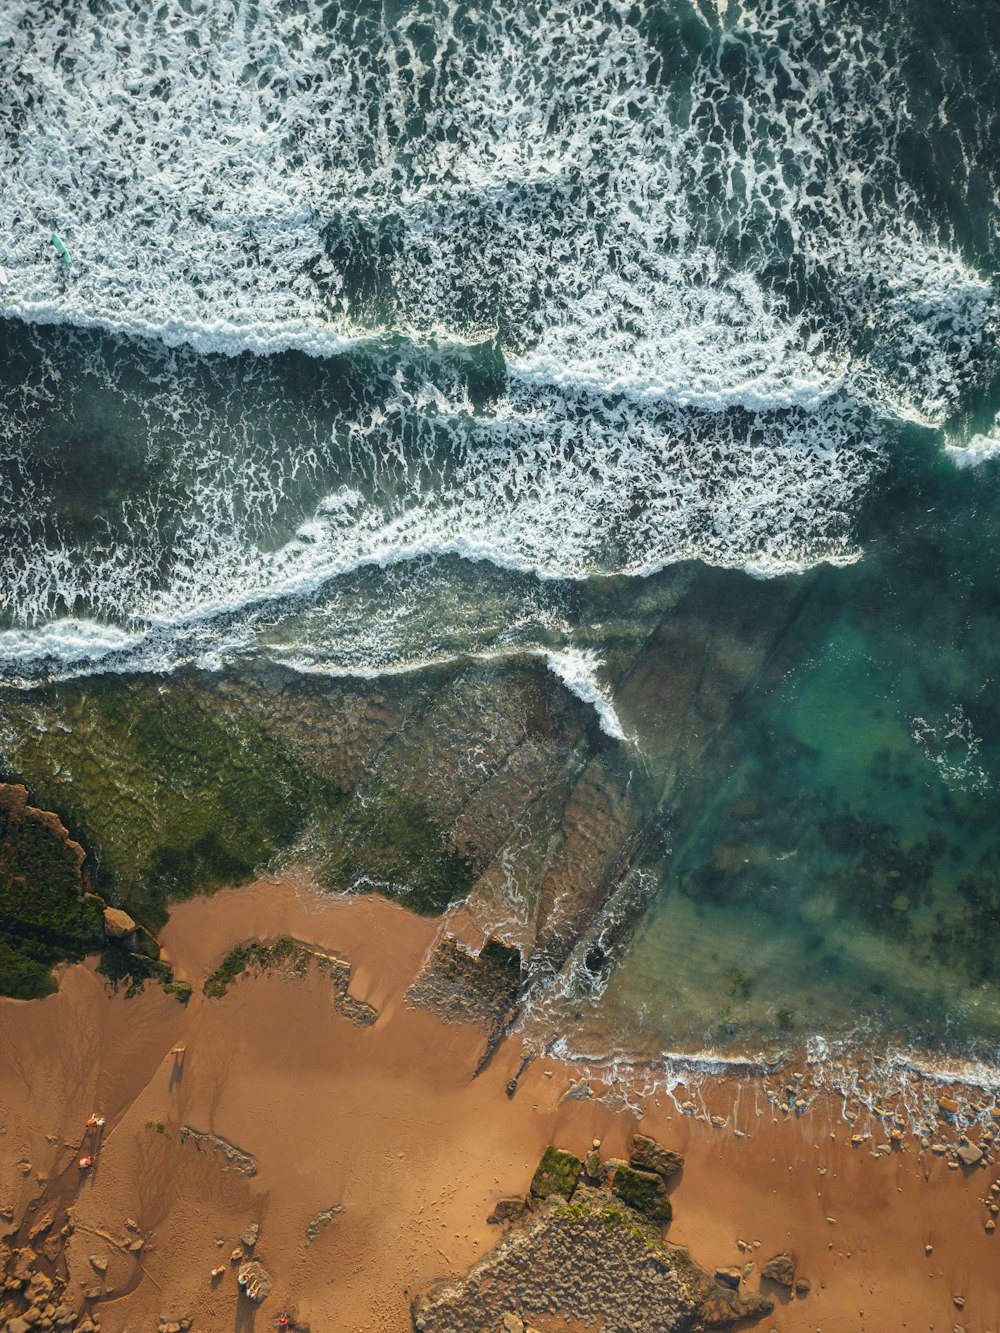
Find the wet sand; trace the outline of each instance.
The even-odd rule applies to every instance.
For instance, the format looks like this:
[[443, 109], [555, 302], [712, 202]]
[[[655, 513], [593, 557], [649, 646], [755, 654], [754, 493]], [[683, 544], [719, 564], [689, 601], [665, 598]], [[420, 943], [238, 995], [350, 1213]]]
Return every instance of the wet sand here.
[[[103, 1147], [75, 1202], [68, 1256], [73, 1282], [94, 1286], [90, 1255], [106, 1256], [108, 1297], [96, 1306], [104, 1333], [150, 1328], [161, 1313], [194, 1316], [196, 1329], [267, 1328], [282, 1308], [317, 1330], [409, 1330], [409, 1299], [437, 1279], [461, 1273], [500, 1237], [485, 1220], [497, 1198], [526, 1191], [539, 1156], [550, 1141], [581, 1153], [599, 1136], [605, 1155], [624, 1155], [639, 1118], [616, 1099], [561, 1100], [580, 1071], [547, 1059], [532, 1063], [511, 1100], [503, 1089], [522, 1059], [519, 1043], [508, 1041], [478, 1080], [470, 1078], [486, 1038], [477, 1027], [441, 1023], [430, 1011], [409, 1009], [402, 998], [440, 927], [379, 899], [331, 900], [314, 896], [304, 872], [177, 906], [162, 939], [176, 973], [196, 987], [187, 1007], [153, 987], [132, 1000], [111, 996], [89, 966], [65, 969], [58, 994], [38, 1003], [0, 1003], [0, 1202], [21, 1212], [74, 1157], [88, 1113], [98, 1107], [108, 1118]], [[644, 1101], [641, 1129], [686, 1154], [688, 1162], [673, 1192], [675, 1219], [668, 1233], [707, 1267], [755, 1262], [751, 1288], [765, 1258], [792, 1249], [811, 1294], [790, 1300], [769, 1284], [778, 1306], [758, 1327], [786, 1333], [1000, 1328], [999, 1238], [985, 1233], [982, 1197], [996, 1174], [991, 1167], [968, 1176], [910, 1142], [887, 1158], [853, 1147], [839, 1105], [819, 1100], [800, 1118], [781, 1117], [753, 1085], [719, 1082], [706, 1094], [710, 1109], [728, 1117], [724, 1128], [686, 1114], [666, 1095]], [[358, 1027], [333, 1009], [330, 980], [314, 970], [305, 979], [273, 974], [238, 981], [217, 1001], [201, 995], [203, 978], [237, 942], [287, 933], [351, 963], [350, 993], [379, 1010], [374, 1027]], [[258, 1311], [238, 1295], [232, 1251], [251, 1222], [261, 1224], [256, 1253], [274, 1278], [274, 1291]], [[181, 1126], [218, 1136], [254, 1159], [256, 1175], [225, 1167], [221, 1153], [180, 1138]], [[336, 1205], [343, 1209], [306, 1244], [309, 1223]], [[148, 1238], [138, 1258], [125, 1248], [139, 1235]]]

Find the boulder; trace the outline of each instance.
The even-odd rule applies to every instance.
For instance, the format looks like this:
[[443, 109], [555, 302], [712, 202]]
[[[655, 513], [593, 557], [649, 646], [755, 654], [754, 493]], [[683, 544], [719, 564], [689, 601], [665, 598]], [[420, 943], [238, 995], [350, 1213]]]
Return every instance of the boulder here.
[[247, 1249], [252, 1249], [255, 1245], [259, 1235], [260, 1228], [258, 1223], [251, 1223], [242, 1234], [240, 1238], [243, 1246]]
[[580, 1177], [583, 1165], [582, 1161], [570, 1152], [550, 1146], [544, 1154], [531, 1182], [530, 1191], [534, 1197], [543, 1199], [558, 1194], [568, 1200], [572, 1197]]
[[630, 1156], [630, 1164], [633, 1168], [658, 1174], [665, 1180], [677, 1173], [684, 1166], [684, 1156], [664, 1147], [648, 1136], [637, 1133], [633, 1138]]
[[775, 1282], [791, 1290], [795, 1279], [795, 1270], [794, 1259], [786, 1253], [781, 1253], [768, 1260], [762, 1267], [761, 1272], [763, 1277]]
[[795, 1292], [797, 1297], [803, 1298], [809, 1295], [811, 1291], [811, 1284], [807, 1278], [798, 1278], [795, 1282]]
[[669, 1223], [672, 1218], [672, 1209], [662, 1177], [656, 1173], [637, 1170], [628, 1165], [623, 1164], [615, 1167], [610, 1183], [612, 1191], [626, 1204], [652, 1221], [662, 1225]]
[[494, 1207], [493, 1212], [487, 1217], [487, 1223], [496, 1224], [519, 1218], [527, 1211], [527, 1203], [522, 1197], [509, 1197], [498, 1200]]
[[131, 938], [136, 929], [137, 924], [131, 916], [121, 908], [105, 907], [103, 913], [104, 932], [108, 939], [119, 941], [124, 941]]
[[963, 1166], [969, 1168], [977, 1166], [983, 1160], [983, 1153], [981, 1149], [971, 1144], [965, 1144], [958, 1147], [956, 1151], [956, 1155]]

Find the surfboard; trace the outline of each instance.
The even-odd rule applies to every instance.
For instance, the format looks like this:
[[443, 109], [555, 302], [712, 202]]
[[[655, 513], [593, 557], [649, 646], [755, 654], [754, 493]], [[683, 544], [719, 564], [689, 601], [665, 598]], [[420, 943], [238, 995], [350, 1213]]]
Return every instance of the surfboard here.
[[60, 258], [68, 265], [72, 264], [72, 259], [70, 253], [61, 239], [54, 231], [51, 236], [51, 242]]

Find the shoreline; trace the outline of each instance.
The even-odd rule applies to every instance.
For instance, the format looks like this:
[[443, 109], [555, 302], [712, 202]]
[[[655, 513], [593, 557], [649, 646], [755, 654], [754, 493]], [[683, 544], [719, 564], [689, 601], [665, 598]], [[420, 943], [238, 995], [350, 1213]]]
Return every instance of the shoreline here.
[[[966, 1172], [908, 1135], [891, 1140], [896, 1110], [888, 1105], [872, 1130], [886, 1141], [851, 1142], [865, 1124], [845, 1121], [840, 1097], [819, 1086], [802, 1107], [767, 1095], [766, 1079], [708, 1079], [682, 1099], [662, 1091], [629, 1091], [615, 1078], [541, 1054], [524, 1069], [517, 1035], [502, 1042], [479, 1078], [472, 1076], [487, 1040], [483, 1027], [442, 1019], [405, 998], [443, 926], [379, 898], [331, 899], [314, 894], [304, 868], [253, 885], [177, 904], [162, 937], [165, 953], [196, 990], [187, 1006], [152, 987], [130, 1000], [110, 995], [88, 964], [63, 969], [58, 993], [39, 1002], [0, 1002], [0, 1044], [12, 1074], [0, 1096], [0, 1202], [16, 1213], [0, 1219], [2, 1236], [67, 1168], [87, 1115], [99, 1108], [108, 1121], [95, 1170], [80, 1183], [65, 1251], [70, 1290], [96, 1289], [92, 1255], [100, 1246], [109, 1263], [94, 1310], [104, 1333], [123, 1333], [168, 1310], [194, 1318], [194, 1329], [229, 1327], [240, 1310], [230, 1254], [251, 1222], [262, 1227], [257, 1249], [276, 1286], [261, 1313], [269, 1320], [284, 1306], [312, 1327], [402, 1332], [411, 1327], [409, 1302], [441, 1279], [459, 1277], [502, 1238], [485, 1220], [498, 1198], [525, 1193], [540, 1155], [551, 1142], [581, 1155], [597, 1137], [610, 1156], [625, 1156], [637, 1128], [686, 1156], [667, 1236], [706, 1267], [753, 1263], [792, 1249], [812, 1293], [782, 1303], [757, 1326], [783, 1333], [946, 1328], [970, 1316], [982, 1331], [1000, 1325], [1000, 1303], [989, 1278], [999, 1242], [985, 1230], [991, 1170], [981, 1164]], [[201, 983], [235, 944], [291, 936], [350, 963], [348, 996], [378, 1013], [369, 1027], [352, 1020], [333, 1006], [328, 975], [271, 972], [235, 980], [221, 1000], [204, 997]], [[447, 919], [448, 931], [473, 934], [460, 911]], [[810, 1086], [793, 1074], [785, 1076], [797, 1095]], [[949, 1136], [965, 1130], [958, 1109]], [[514, 1096], [505, 1087], [520, 1072]]]

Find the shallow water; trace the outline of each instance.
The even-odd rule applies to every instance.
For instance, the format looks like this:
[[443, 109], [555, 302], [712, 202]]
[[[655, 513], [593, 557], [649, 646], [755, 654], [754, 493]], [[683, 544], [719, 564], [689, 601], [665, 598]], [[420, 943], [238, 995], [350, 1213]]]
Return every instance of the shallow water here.
[[[705, 0], [654, 3], [328, 5], [170, 0], [155, 8], [16, 0], [0, 14], [0, 266], [0, 677], [7, 684], [0, 737], [6, 774], [27, 776], [94, 825], [80, 832], [111, 865], [112, 826], [74, 792], [72, 766], [31, 731], [90, 710], [97, 752], [134, 741], [129, 680], [193, 669], [218, 682], [274, 664], [324, 680], [413, 678], [469, 664], [544, 662], [599, 719], [588, 753], [614, 744], [649, 845], [640, 869], [654, 901], [630, 944], [615, 935], [609, 970], [580, 968], [534, 1001], [560, 1035], [587, 1048], [751, 1050], [820, 1035], [915, 1044], [993, 1059], [1000, 1041], [1000, 967], [990, 940], [998, 916], [996, 618], [1000, 383], [998, 5]], [[138, 806], [176, 761], [181, 723], [134, 750]], [[243, 719], [214, 759], [227, 793], [286, 762], [270, 751], [239, 769]], [[206, 846], [240, 799], [212, 803], [210, 762], [197, 779]], [[281, 777], [305, 812], [261, 851], [289, 841], [329, 797]], [[46, 241], [56, 226], [74, 256], [67, 270]], [[176, 838], [185, 821], [171, 808], [157, 837]]]

